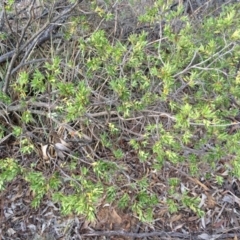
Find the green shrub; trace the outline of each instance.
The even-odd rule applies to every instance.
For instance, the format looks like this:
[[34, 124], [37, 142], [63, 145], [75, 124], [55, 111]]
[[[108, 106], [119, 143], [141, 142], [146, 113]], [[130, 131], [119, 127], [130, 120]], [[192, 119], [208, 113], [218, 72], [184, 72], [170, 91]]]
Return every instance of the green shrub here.
[[[239, 3], [224, 8], [217, 16], [204, 16], [198, 21], [183, 13], [183, 8], [179, 7], [176, 11], [169, 11], [169, 6], [161, 1], [157, 2], [137, 19], [138, 25], [147, 24], [148, 28], [125, 33], [126, 39], [114, 39], [104, 27], [113, 20], [113, 13], [107, 7], [103, 9], [94, 2], [89, 6], [100, 21], [97, 28], [92, 29], [94, 25], [87, 16], [72, 17], [69, 26], [61, 30], [64, 37], [61, 41], [50, 39], [50, 45], [46, 44], [43, 48], [34, 50], [34, 55], [28, 55], [31, 61], [45, 54], [47, 61], [29, 64], [29, 68], [20, 68], [16, 75], [16, 79], [12, 78], [8, 93], [0, 92], [0, 99], [7, 112], [14, 115], [14, 121], [10, 121], [7, 114], [0, 110], [1, 121], [0, 136], [3, 137], [6, 132], [11, 132], [17, 142], [22, 159], [4, 158], [0, 164], [0, 190], [4, 189], [4, 184], [21, 174], [28, 183], [33, 194], [32, 207], [38, 207], [45, 195], [61, 205], [62, 213], [83, 215], [90, 220], [94, 220], [98, 205], [106, 201], [123, 209], [129, 208], [141, 221], [151, 222], [154, 218], [154, 207], [160, 206], [168, 209], [171, 214], [180, 210], [191, 211], [200, 217], [204, 216], [204, 210], [198, 208], [200, 199], [189, 192], [179, 192], [180, 176], [170, 177], [164, 199], [160, 199], [159, 192], [155, 192], [153, 174], [158, 175], [167, 166], [176, 170], [185, 165], [187, 177], [214, 178], [220, 185], [224, 180], [216, 174], [216, 168], [221, 158], [232, 157], [231, 164], [224, 166], [232, 176], [239, 177], [239, 154], [239, 132], [233, 135], [228, 134], [227, 127], [232, 126], [225, 117], [237, 115], [239, 108], [232, 108], [232, 98], [237, 102], [240, 96], [239, 81], [239, 70], [240, 32], [238, 28], [240, 21]], [[51, 131], [55, 131], [64, 139], [73, 145], [71, 153], [67, 153], [64, 159], [51, 158], [42, 164], [55, 171], [40, 172], [36, 167], [43, 157], [39, 145], [48, 144]], [[31, 156], [32, 166], [24, 165], [24, 156]], [[151, 31], [159, 28], [158, 35], [157, 39], [151, 39]], [[208, 170], [201, 173], [201, 167]]]

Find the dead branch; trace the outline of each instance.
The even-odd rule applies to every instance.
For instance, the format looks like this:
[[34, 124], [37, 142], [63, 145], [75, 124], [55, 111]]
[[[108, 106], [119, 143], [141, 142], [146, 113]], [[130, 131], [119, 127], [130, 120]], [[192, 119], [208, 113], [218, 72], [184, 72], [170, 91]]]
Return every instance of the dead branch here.
[[[24, 28], [20, 37], [20, 40], [17, 39], [17, 44], [15, 52], [12, 58], [8, 67], [7, 72], [5, 78], [3, 89], [3, 91], [5, 94], [7, 93], [10, 81], [11, 72], [14, 64], [19, 55], [19, 48], [25, 35], [26, 31], [29, 26], [32, 19], [32, 14], [31, 14], [27, 23]], [[30, 13], [32, 9], [35, 2], [36, 1], [33, 1], [30, 7]], [[12, 29], [9, 24], [9, 26], [12, 32], [14, 31]], [[8, 23], [8, 19], [6, 17], [7, 21]], [[6, 16], [6, 11], [5, 14]]]
[[155, 231], [147, 233], [139, 233], [120, 231], [95, 231], [93, 232], [80, 235], [83, 236], [87, 236], [85, 237], [96, 236], [106, 236], [108, 237], [113, 236], [134, 237], [139, 238], [154, 237], [158, 236], [162, 239], [178, 238], [183, 239], [216, 239], [221, 240], [230, 238], [239, 237], [240, 233], [236, 233], [212, 234], [208, 234], [203, 232], [195, 233], [184, 233], [159, 231]]
[[[18, 53], [19, 55], [23, 53], [25, 49], [25, 53], [24, 60], [27, 57], [33, 48], [33, 47], [38, 46], [42, 44], [46, 41], [49, 40], [53, 32], [57, 30], [64, 22], [69, 16], [69, 15], [74, 9], [82, 0], [80, 0], [66, 8], [60, 15], [54, 18], [51, 22], [47, 21], [45, 25], [34, 34], [24, 45], [20, 46], [19, 45]], [[17, 51], [17, 49], [6, 53], [1, 56], [0, 57], [0, 63], [7, 61], [12, 58]]]

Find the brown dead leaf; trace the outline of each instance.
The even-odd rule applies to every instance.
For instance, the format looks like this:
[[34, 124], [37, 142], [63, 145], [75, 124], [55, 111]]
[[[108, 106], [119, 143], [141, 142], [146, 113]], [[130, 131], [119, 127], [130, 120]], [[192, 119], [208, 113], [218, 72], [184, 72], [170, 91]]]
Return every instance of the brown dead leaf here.
[[122, 220], [122, 224], [120, 225], [122, 225], [122, 229], [126, 230], [124, 231], [128, 231], [132, 228], [131, 227], [133, 221], [131, 221], [130, 217], [126, 217], [126, 218]]
[[96, 228], [100, 229], [103, 228], [101, 229], [116, 230], [120, 230], [122, 227], [123, 220], [114, 208], [108, 205], [100, 208], [97, 214], [97, 216], [98, 222], [94, 224]]
[[216, 203], [216, 202], [212, 196], [213, 195], [211, 195], [207, 193], [206, 196], [207, 194], [207, 199], [206, 203], [208, 208], [212, 208], [211, 209], [215, 207]]
[[105, 207], [101, 207], [101, 209], [100, 207], [97, 213], [97, 219], [98, 221], [94, 223], [94, 227], [98, 229], [107, 229], [109, 224], [109, 217], [108, 210], [109, 212], [108, 208]]
[[197, 216], [191, 216], [193, 217], [189, 217], [188, 220], [190, 222], [198, 220], [200, 218]]
[[182, 214], [178, 214], [180, 215], [173, 215], [170, 220], [171, 223], [175, 222], [181, 219], [182, 218]]
[[217, 229], [218, 228], [220, 228], [224, 226], [226, 221], [226, 219], [223, 219], [217, 222], [213, 223], [213, 227]]
[[186, 223], [181, 223], [183, 224], [180, 224], [175, 227], [174, 228], [173, 230], [174, 232], [178, 230], [178, 229], [182, 229], [182, 228], [185, 224]]
[[166, 208], [160, 208], [156, 213], [156, 217], [159, 218], [166, 217], [164, 216], [168, 213], [168, 209]]
[[182, 215], [180, 214], [178, 215], [173, 215], [170, 219], [170, 226], [172, 230], [173, 228], [173, 223], [180, 220], [182, 217]]
[[109, 212], [109, 219], [111, 228], [115, 230], [119, 230], [121, 228], [122, 220], [122, 219], [115, 210], [114, 208], [111, 208]]
[[119, 224], [123, 221], [122, 220], [121, 218], [115, 210], [115, 209], [112, 208], [110, 211], [110, 215], [109, 213], [110, 217], [110, 220], [115, 223]]

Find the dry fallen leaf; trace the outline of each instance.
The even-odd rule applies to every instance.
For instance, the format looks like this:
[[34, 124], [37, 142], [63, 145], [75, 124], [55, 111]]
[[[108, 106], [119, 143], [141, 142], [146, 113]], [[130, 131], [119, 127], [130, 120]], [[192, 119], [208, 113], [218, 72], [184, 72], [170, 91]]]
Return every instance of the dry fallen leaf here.
[[90, 227], [93, 227], [94, 225], [94, 228], [99, 229], [103, 229], [105, 230], [109, 228], [108, 224], [109, 222], [109, 213], [108, 215], [109, 208], [105, 207], [99, 207], [99, 209], [97, 213], [97, 221], [93, 222], [90, 223]]
[[112, 228], [112, 229], [116, 230], [120, 229], [122, 221], [122, 219], [115, 210], [116, 209], [111, 208], [109, 212], [109, 218], [110, 224]]
[[61, 143], [55, 143], [54, 146], [55, 148], [61, 151], [63, 151], [70, 152], [71, 150], [65, 145]]
[[216, 204], [216, 202], [212, 196], [213, 195], [207, 194], [207, 199], [206, 203], [208, 208], [214, 208]]
[[172, 222], [172, 223], [181, 219], [182, 218], [182, 214], [178, 214], [180, 215], [174, 215], [171, 217], [170, 222]]
[[177, 225], [173, 230], [173, 231], [177, 231], [178, 229], [182, 229], [182, 227], [186, 224], [184, 223]]
[[202, 193], [201, 201], [199, 205], [197, 206], [200, 208], [205, 204], [207, 197], [206, 195]]
[[48, 144], [46, 145], [41, 145], [41, 147], [43, 158], [44, 160], [48, 160], [49, 158], [47, 151], [48, 149]]
[[113, 207], [105, 205], [104, 206], [100, 208], [97, 214], [97, 218], [98, 222], [95, 222], [94, 225], [97, 229], [98, 228], [109, 230], [120, 230], [122, 227], [123, 221], [122, 219]]

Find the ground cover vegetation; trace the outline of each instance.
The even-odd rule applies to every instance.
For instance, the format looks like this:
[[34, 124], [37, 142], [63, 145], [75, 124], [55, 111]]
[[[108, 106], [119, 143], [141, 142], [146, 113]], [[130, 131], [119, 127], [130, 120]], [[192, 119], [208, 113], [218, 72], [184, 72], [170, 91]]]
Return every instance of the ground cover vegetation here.
[[9, 1], [1, 2], [0, 111], [0, 175], [2, 239], [58, 239], [59, 235], [67, 239], [85, 239], [102, 235], [121, 235], [123, 239], [133, 237], [154, 239], [187, 238], [194, 234], [210, 240], [210, 234], [235, 237], [239, 234], [234, 224], [238, 224], [239, 201], [240, 153], [239, 143], [240, 71], [240, 1], [166, 1], [162, 0], [154, 1]]

